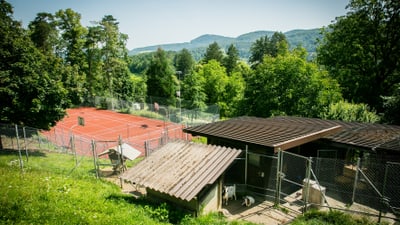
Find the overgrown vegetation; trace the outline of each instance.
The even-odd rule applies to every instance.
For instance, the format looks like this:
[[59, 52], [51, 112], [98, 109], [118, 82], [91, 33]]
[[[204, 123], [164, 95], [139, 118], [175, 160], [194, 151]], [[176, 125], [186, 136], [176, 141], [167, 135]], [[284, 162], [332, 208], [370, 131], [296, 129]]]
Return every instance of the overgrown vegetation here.
[[185, 212], [165, 203], [151, 203], [144, 199], [136, 199], [131, 195], [122, 193], [118, 185], [108, 181], [96, 179], [91, 158], [83, 158], [75, 169], [75, 158], [71, 155], [47, 152], [30, 152], [29, 161], [24, 160], [23, 170], [20, 169], [17, 151], [1, 150], [0, 155], [0, 190], [1, 194], [0, 201], [0, 224], [250, 224], [242, 221], [228, 221], [219, 214], [212, 214], [195, 218]]
[[311, 210], [294, 220], [290, 225], [374, 225], [378, 223], [372, 221], [366, 217], [358, 217], [338, 211], [330, 211], [326, 212]]

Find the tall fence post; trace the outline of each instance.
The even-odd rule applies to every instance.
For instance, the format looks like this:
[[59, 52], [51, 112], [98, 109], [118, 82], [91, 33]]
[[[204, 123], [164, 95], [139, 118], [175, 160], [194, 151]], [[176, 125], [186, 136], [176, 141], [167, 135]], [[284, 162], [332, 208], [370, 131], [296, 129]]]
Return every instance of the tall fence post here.
[[312, 159], [311, 157], [307, 160], [306, 171], [306, 177], [305, 192], [302, 193], [305, 193], [304, 205], [303, 212], [304, 214], [307, 210], [307, 207], [309, 198], [310, 186], [311, 171], [312, 163]]
[[71, 148], [72, 152], [74, 155], [76, 165], [78, 165], [77, 152], [76, 154], [75, 141], [74, 135], [72, 132], [71, 135], [70, 140], [71, 144]]
[[245, 177], [245, 185], [247, 185], [247, 177], [248, 163], [248, 145], [246, 145], [245, 154], [245, 175], [244, 173]]
[[22, 171], [23, 167], [23, 163], [21, 151], [19, 141], [18, 125], [15, 125], [16, 138], [18, 151], [19, 153], [19, 158], [20, 168]]
[[122, 139], [121, 135], [119, 135], [118, 140], [118, 144], [121, 152], [120, 153], [120, 157], [119, 155], [120, 164], [123, 171], [125, 167], [124, 161], [124, 157], [122, 143]]
[[357, 161], [356, 168], [356, 172], [353, 186], [352, 201], [352, 205], [355, 201], [355, 198], [357, 186], [359, 174], [360, 163], [360, 159], [358, 156]]
[[23, 128], [24, 142], [24, 148], [26, 156], [27, 163], [29, 159], [28, 155], [29, 157], [28, 153], [27, 144], [26, 131], [24, 126]]
[[275, 206], [279, 206], [280, 204], [280, 200], [281, 182], [281, 174], [282, 170], [281, 166], [282, 162], [282, 153], [280, 148], [279, 147], [278, 152], [277, 166], [276, 179], [276, 185], [275, 202]]
[[91, 144], [91, 148], [93, 157], [94, 167], [96, 175], [97, 180], [99, 177], [98, 168], [97, 161], [97, 157], [95, 149], [96, 147], [95, 141], [92, 138]]
[[382, 212], [382, 211], [386, 205], [389, 201], [388, 198], [385, 197], [385, 192], [387, 180], [388, 167], [388, 163], [386, 162], [385, 166], [385, 170], [383, 183], [382, 192], [381, 203], [380, 201], [381, 205], [379, 212], [378, 221], [379, 224], [381, 222]]

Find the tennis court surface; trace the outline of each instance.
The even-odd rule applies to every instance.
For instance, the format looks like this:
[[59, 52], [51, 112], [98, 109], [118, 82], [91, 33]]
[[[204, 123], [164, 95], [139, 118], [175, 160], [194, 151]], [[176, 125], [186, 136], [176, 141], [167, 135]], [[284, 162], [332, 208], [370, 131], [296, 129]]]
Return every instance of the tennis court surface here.
[[90, 107], [81, 108], [67, 109], [67, 115], [50, 130], [43, 133], [51, 140], [58, 145], [65, 146], [68, 150], [74, 142], [74, 147], [78, 154], [90, 155], [90, 145], [94, 140], [98, 146], [97, 153], [111, 147], [117, 146], [119, 140], [130, 145], [141, 152], [143, 156], [145, 153], [145, 148], [153, 147], [160, 144], [164, 138], [181, 139], [187, 138], [182, 131], [183, 125], [161, 120], [153, 119], [127, 114], [120, 113], [108, 110], [103, 110]]

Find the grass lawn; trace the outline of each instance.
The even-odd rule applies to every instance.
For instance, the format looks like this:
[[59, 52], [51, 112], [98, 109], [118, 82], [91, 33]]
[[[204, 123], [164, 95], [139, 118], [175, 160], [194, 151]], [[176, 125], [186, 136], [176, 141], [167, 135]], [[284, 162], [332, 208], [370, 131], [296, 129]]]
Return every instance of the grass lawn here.
[[113, 183], [100, 179], [96, 179], [92, 158], [79, 158], [79, 166], [75, 168], [75, 158], [71, 155], [47, 152], [31, 152], [28, 160], [24, 157], [23, 171], [19, 168], [18, 153], [14, 151], [0, 150], [0, 213], [0, 224], [125, 224], [251, 224], [240, 221], [228, 221], [223, 217], [217, 214], [209, 214], [198, 218], [194, 218], [164, 203], [152, 204], [143, 199], [136, 199], [131, 195], [121, 193], [120, 187]]

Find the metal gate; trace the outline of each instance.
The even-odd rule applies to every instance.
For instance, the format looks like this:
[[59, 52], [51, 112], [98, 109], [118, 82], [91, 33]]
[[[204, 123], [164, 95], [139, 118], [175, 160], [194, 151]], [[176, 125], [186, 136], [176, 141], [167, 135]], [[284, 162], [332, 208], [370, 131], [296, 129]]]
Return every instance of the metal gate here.
[[311, 159], [303, 156], [288, 152], [284, 151], [278, 151], [278, 168], [276, 177], [278, 181], [276, 187], [277, 193], [275, 203], [281, 205], [286, 206], [295, 211], [302, 212], [306, 209], [309, 197], [309, 191], [302, 191], [304, 190], [308, 190], [312, 184], [310, 181], [311, 175]]
[[246, 175], [245, 180], [245, 184], [248, 191], [254, 192], [262, 195], [272, 200], [276, 197], [276, 177], [277, 165], [278, 157], [271, 155], [260, 154], [251, 152], [246, 153], [246, 163], [245, 167], [246, 169], [245, 173]]

